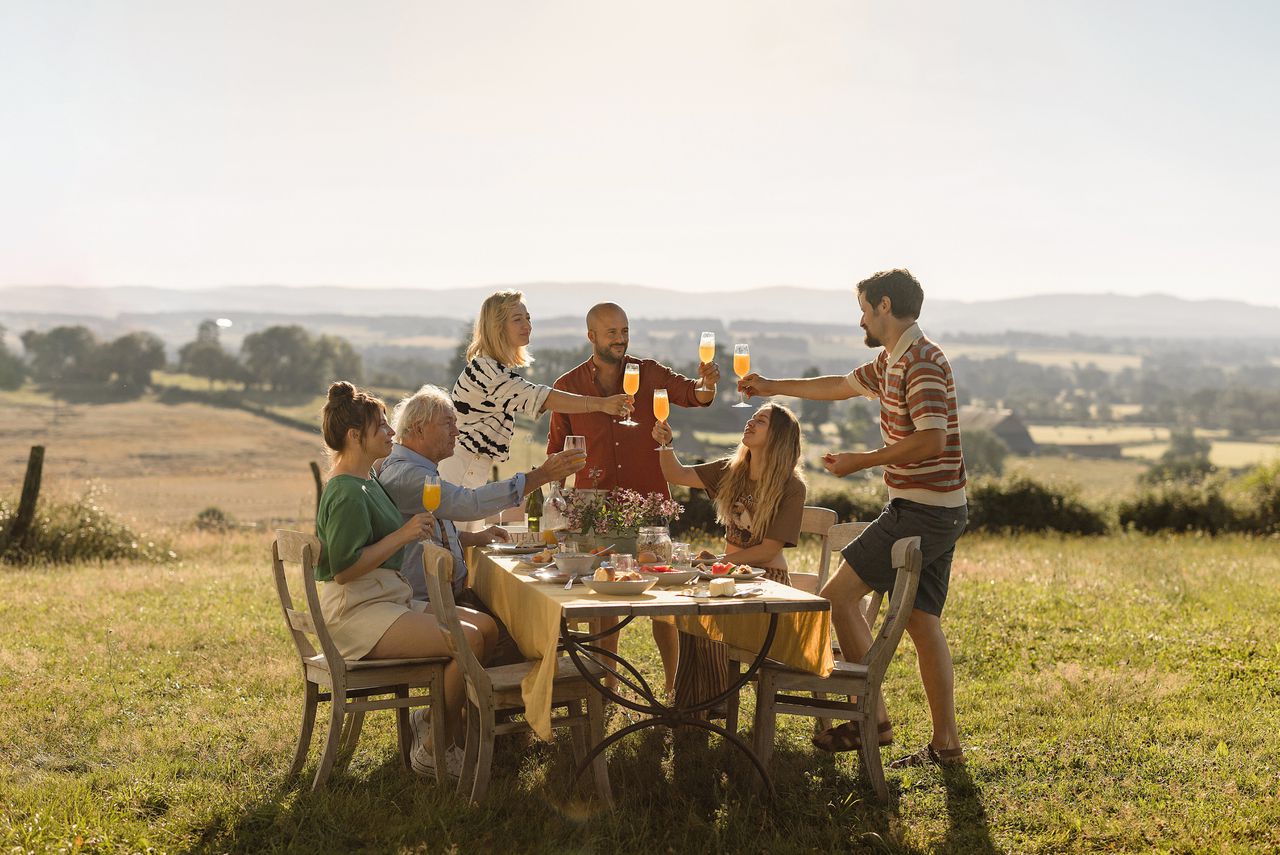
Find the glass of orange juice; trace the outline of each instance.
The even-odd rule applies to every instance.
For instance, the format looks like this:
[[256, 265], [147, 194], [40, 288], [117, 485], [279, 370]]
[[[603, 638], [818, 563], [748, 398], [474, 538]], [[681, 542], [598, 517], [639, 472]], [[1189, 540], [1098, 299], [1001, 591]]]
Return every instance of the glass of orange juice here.
[[[628, 363], [625, 367], [623, 379], [623, 389], [626, 394], [633, 396], [639, 391], [640, 383], [640, 366], [636, 363]], [[617, 423], [624, 426], [637, 426], [638, 423], [632, 420], [629, 416], [625, 419]]]
[[423, 508], [428, 511], [433, 512], [437, 510], [441, 501], [441, 482], [439, 475], [425, 475], [422, 491]]
[[[744, 343], [739, 343], [734, 345], [734, 351], [733, 362], [735, 374], [741, 379], [750, 373], [750, 359], [749, 346]], [[737, 407], [750, 407], [751, 405], [746, 402], [744, 393], [740, 392], [740, 401], [732, 406]]]
[[[654, 415], [657, 421], [664, 422], [668, 421], [670, 410], [668, 391], [665, 389], [656, 389], [653, 394], [653, 409]], [[659, 451], [672, 449], [670, 445], [664, 444], [654, 449]]]
[[702, 331], [699, 345], [699, 358], [702, 363], [710, 363], [714, 361], [715, 357], [715, 334], [711, 331]]

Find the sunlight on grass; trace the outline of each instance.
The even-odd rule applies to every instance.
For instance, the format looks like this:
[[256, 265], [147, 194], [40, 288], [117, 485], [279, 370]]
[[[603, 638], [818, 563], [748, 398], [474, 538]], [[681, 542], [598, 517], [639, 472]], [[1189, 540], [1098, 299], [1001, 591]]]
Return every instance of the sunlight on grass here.
[[[609, 758], [619, 811], [604, 816], [569, 785], [569, 746], [500, 742], [490, 797], [475, 809], [399, 769], [390, 715], [371, 715], [351, 768], [317, 796], [283, 779], [297, 729], [301, 686], [269, 578], [266, 535], [186, 533], [174, 545], [184, 560], [174, 565], [120, 564], [6, 570], [9, 586], [25, 596], [0, 600], [0, 713], [7, 724], [0, 739], [0, 848], [12, 851], [88, 851], [300, 851], [417, 848], [471, 851], [864, 851], [1257, 850], [1280, 847], [1280, 756], [1274, 734], [1279, 731], [1280, 563], [1273, 540], [1116, 536], [1103, 539], [965, 537], [960, 543], [947, 619], [956, 661], [958, 705], [970, 766], [959, 774], [928, 769], [890, 774], [892, 806], [875, 806], [849, 755], [834, 758], [810, 748], [808, 721], [782, 719], [774, 769], [782, 803], [763, 811], [750, 767], [726, 747], [649, 731], [627, 739]], [[928, 739], [928, 722], [911, 647], [905, 643], [886, 682], [899, 751]], [[649, 629], [638, 625], [624, 633], [623, 650], [654, 674], [659, 666]], [[794, 566], [816, 554], [811, 542], [800, 551]], [[612, 727], [625, 725], [626, 714], [614, 711]]]

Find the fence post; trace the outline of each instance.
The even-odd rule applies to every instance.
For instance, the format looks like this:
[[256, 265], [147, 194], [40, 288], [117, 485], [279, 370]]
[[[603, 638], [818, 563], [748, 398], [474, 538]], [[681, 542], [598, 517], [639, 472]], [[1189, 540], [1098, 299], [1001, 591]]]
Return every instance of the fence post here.
[[318, 510], [323, 491], [323, 483], [319, 466], [315, 461], [310, 461], [310, 467], [314, 482], [316, 494], [315, 510], [318, 514]]
[[42, 479], [42, 471], [45, 447], [41, 446], [31, 447], [22, 491], [16, 516], [6, 535], [5, 542], [0, 545], [0, 553], [7, 551], [11, 547], [20, 548], [25, 541], [34, 517]]

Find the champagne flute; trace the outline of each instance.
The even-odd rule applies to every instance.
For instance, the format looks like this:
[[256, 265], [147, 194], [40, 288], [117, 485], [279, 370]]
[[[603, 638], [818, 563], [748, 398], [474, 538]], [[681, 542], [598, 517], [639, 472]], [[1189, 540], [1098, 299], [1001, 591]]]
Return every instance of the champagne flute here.
[[[633, 396], [639, 391], [640, 383], [640, 367], [638, 363], [628, 363], [625, 367], [623, 382], [623, 389], [626, 394]], [[632, 420], [629, 414], [626, 419], [618, 422], [619, 425], [626, 426], [636, 426], [639, 424]]]
[[[656, 389], [653, 394], [653, 411], [656, 420], [660, 422], [666, 422], [669, 417], [670, 407], [669, 402], [668, 389]], [[672, 446], [664, 444], [654, 449], [659, 451], [666, 450], [671, 450]]]
[[[750, 373], [750, 356], [748, 344], [742, 343], [734, 345], [734, 355], [733, 359], [734, 371], [740, 380]], [[744, 393], [740, 390], [740, 401], [732, 406], [736, 407], [747, 408], [752, 406], [746, 402]]]
[[422, 495], [423, 506], [426, 511], [433, 512], [437, 510], [441, 501], [441, 481], [439, 475], [426, 475], [423, 482]]
[[699, 353], [700, 361], [704, 363], [710, 363], [714, 361], [715, 357], [715, 336], [714, 332], [708, 331], [702, 331], [699, 346]]
[[422, 489], [422, 499], [424, 510], [434, 513], [438, 508], [441, 502], [441, 480], [439, 474], [433, 475], [429, 474], [424, 477], [424, 481]]

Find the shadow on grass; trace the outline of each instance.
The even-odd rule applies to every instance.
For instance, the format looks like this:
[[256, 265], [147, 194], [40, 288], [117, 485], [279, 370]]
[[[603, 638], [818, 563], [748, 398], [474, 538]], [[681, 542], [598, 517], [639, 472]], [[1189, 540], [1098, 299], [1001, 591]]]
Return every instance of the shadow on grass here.
[[695, 731], [672, 732], [656, 727], [632, 735], [609, 754], [609, 769], [617, 810], [608, 814], [590, 796], [590, 776], [585, 774], [580, 788], [573, 780], [574, 765], [567, 737], [550, 744], [503, 738], [497, 742], [491, 787], [482, 804], [471, 806], [450, 787], [438, 787], [403, 770], [395, 754], [365, 746], [347, 772], [335, 772], [324, 792], [310, 792], [311, 764], [299, 779], [261, 787], [256, 799], [230, 805], [196, 834], [189, 852], [375, 851], [405, 849], [517, 852], [814, 851], [915, 852], [896, 836], [896, 784], [889, 806], [877, 804], [853, 767], [824, 755], [780, 750], [773, 763], [779, 794], [778, 802], [768, 802], [753, 765], [731, 745]]
[[980, 793], [966, 765], [942, 768], [942, 776], [946, 791], [946, 808], [949, 820], [948, 832], [940, 848], [945, 851], [983, 854], [999, 852], [990, 838], [990, 832], [985, 810], [981, 802]]

